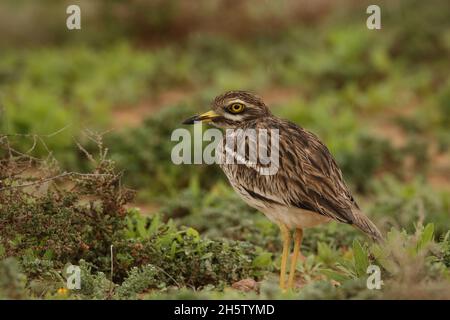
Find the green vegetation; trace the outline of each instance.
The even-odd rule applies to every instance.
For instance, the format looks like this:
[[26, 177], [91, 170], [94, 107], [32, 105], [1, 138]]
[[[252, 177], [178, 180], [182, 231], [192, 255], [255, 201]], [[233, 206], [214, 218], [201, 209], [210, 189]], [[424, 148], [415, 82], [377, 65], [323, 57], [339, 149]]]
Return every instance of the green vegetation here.
[[[286, 7], [273, 13], [269, 6], [255, 11], [250, 0], [231, 13], [220, 7], [222, 0], [211, 6], [202, 0], [194, 9], [182, 1], [131, 2], [127, 7], [100, 1], [83, 23], [93, 23], [97, 29], [86, 29], [70, 38], [50, 16], [35, 34], [36, 40], [21, 34], [25, 44], [16, 43], [15, 21], [0, 18], [0, 29], [5, 30], [0, 46], [0, 298], [81, 299], [219, 299], [228, 298], [345, 299], [450, 298], [450, 79], [448, 74], [450, 50], [450, 21], [446, 1], [437, 1], [433, 6], [417, 1], [402, 1], [385, 10], [382, 31], [370, 31], [365, 28], [365, 8], [348, 2], [343, 13], [331, 1], [324, 5], [328, 10], [313, 7], [309, 13], [291, 7], [296, 1], [285, 0]], [[283, 293], [277, 288], [281, 243], [278, 227], [238, 198], [216, 165], [174, 165], [170, 160], [172, 131], [188, 116], [207, 109], [212, 97], [230, 88], [252, 90], [266, 100], [276, 115], [287, 118], [319, 135], [333, 153], [362, 208], [387, 235], [385, 244], [373, 244], [352, 226], [332, 223], [306, 231], [302, 248], [303, 260], [298, 265], [298, 291]], [[82, 290], [65, 290], [68, 264], [79, 265], [82, 273]], [[368, 290], [366, 284], [368, 264], [379, 265], [384, 283], [382, 290]], [[224, 28], [217, 17], [247, 22]], [[15, 9], [6, 1], [0, 5], [0, 17]], [[55, 3], [45, 9], [54, 14], [61, 8]], [[117, 11], [133, 19], [120, 20]]]

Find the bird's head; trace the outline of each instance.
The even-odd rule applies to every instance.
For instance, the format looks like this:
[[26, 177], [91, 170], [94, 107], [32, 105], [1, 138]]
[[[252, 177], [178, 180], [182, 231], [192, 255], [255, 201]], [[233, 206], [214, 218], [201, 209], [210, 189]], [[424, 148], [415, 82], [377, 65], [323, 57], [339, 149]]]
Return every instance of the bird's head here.
[[219, 128], [237, 128], [245, 124], [246, 122], [260, 118], [270, 116], [271, 114], [268, 108], [260, 98], [246, 91], [229, 91], [215, 98], [211, 105], [211, 110], [202, 114], [191, 117], [185, 120], [182, 124], [192, 124], [196, 122], [208, 122]]

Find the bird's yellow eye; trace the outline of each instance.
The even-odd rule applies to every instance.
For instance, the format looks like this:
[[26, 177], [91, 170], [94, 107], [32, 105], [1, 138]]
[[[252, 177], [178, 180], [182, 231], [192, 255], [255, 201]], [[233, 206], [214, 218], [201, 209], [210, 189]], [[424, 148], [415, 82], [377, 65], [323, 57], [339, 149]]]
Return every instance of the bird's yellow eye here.
[[233, 103], [228, 107], [228, 111], [235, 114], [240, 113], [244, 110], [245, 107], [244, 104], [240, 103]]

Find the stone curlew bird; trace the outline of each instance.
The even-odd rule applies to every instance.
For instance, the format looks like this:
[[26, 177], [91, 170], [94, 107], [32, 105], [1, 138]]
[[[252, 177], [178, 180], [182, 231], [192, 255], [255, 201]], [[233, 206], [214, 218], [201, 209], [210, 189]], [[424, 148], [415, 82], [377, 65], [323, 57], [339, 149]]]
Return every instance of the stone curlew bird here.
[[[341, 171], [326, 146], [313, 134], [291, 122], [275, 117], [270, 111], [262, 99], [246, 91], [229, 91], [215, 98], [212, 104], [212, 110], [185, 120], [183, 124], [192, 124], [199, 121], [209, 123], [219, 128], [230, 129], [216, 149], [216, 155], [219, 163], [234, 190], [239, 194], [246, 203], [264, 213], [270, 220], [279, 225], [283, 239], [283, 247], [280, 272], [280, 287], [286, 290], [286, 270], [291, 238], [291, 230], [295, 230], [294, 246], [287, 287], [292, 288], [304, 229], [334, 220], [355, 226], [375, 240], [381, 240], [382, 236], [378, 229], [360, 209], [343, 179]], [[236, 133], [250, 130], [278, 133], [278, 145], [266, 143], [266, 150], [273, 146], [271, 152], [278, 152], [279, 160], [275, 173], [269, 174], [261, 172], [268, 165], [258, 160], [251, 161], [251, 154], [241, 155], [242, 161], [226, 161], [227, 154], [239, 159], [239, 150], [250, 151], [252, 145], [260, 146], [262, 142]], [[226, 148], [229, 137], [234, 143], [231, 148]], [[243, 150], [238, 148], [244, 146]]]

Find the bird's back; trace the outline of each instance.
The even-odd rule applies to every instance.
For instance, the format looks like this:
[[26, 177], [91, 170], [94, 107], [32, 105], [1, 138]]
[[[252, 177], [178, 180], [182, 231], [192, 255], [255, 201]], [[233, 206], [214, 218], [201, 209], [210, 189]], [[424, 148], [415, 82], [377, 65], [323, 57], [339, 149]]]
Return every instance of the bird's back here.
[[[284, 217], [289, 220], [291, 216], [299, 215], [298, 221], [308, 221], [317, 214], [317, 223], [325, 222], [331, 219], [354, 225], [373, 238], [381, 240], [381, 235], [376, 227], [360, 210], [343, 179], [341, 171], [326, 146], [312, 133], [288, 121], [271, 116], [245, 123], [240, 129], [244, 130], [249, 129], [266, 129], [270, 139], [271, 129], [278, 130], [279, 140], [278, 148], [269, 146], [270, 151], [279, 152], [279, 163], [276, 172], [271, 175], [261, 175], [261, 168], [268, 165], [259, 163], [255, 166], [247, 164], [225, 163], [226, 151], [230, 152], [223, 141], [216, 150], [220, 165], [233, 187], [248, 204], [268, 214], [272, 214], [272, 220], [277, 219], [273, 215]], [[250, 139], [239, 139], [234, 133], [235, 145], [235, 157], [240, 144], [245, 144], [245, 150], [251, 150], [248, 146]], [[231, 137], [226, 135], [227, 138], [233, 138], [233, 133]], [[308, 227], [308, 225], [296, 227]], [[246, 153], [245, 158], [249, 159]]]

